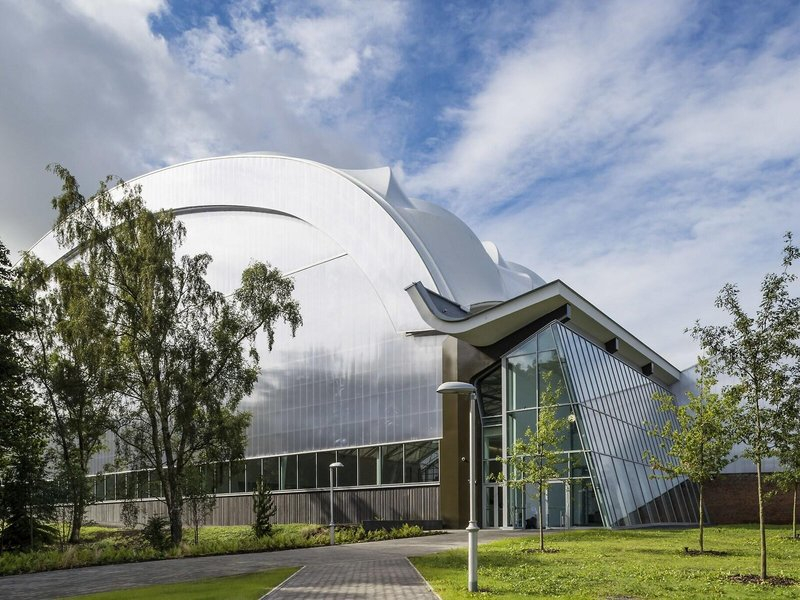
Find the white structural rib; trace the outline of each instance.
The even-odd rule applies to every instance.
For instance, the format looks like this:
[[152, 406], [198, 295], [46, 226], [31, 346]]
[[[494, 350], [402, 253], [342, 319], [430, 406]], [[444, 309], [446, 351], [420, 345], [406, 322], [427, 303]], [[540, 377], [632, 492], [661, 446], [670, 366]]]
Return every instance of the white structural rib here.
[[435, 330], [463, 340], [476, 347], [485, 347], [494, 344], [525, 326], [568, 304], [571, 308], [570, 321], [583, 333], [600, 345], [615, 337], [619, 340], [618, 356], [638, 368], [652, 362], [654, 376], [670, 385], [678, 381], [682, 372], [560, 280], [556, 280], [541, 287], [473, 314], [456, 309], [443, 311], [434, 301], [428, 290], [418, 282], [409, 286], [406, 290], [424, 321]]

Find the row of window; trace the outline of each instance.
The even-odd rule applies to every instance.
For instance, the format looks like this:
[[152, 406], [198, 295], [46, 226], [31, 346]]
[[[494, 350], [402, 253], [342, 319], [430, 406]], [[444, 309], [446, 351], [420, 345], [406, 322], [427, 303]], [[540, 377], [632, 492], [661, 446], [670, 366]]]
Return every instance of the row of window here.
[[[213, 493], [231, 493], [252, 492], [260, 476], [272, 490], [292, 490], [325, 488], [330, 485], [330, 464], [340, 462], [345, 466], [334, 470], [335, 486], [360, 486], [439, 482], [439, 442], [435, 440], [340, 450], [335, 450], [252, 459], [230, 463], [215, 463], [202, 466], [203, 479], [206, 491]], [[159, 479], [154, 469], [130, 472], [101, 474], [93, 477], [96, 501], [120, 499], [158, 497], [163, 495]]]

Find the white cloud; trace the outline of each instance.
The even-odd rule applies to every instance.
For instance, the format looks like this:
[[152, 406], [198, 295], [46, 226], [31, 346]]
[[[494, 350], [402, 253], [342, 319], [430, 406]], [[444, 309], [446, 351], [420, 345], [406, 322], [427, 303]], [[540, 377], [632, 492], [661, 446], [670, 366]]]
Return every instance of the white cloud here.
[[447, 108], [442, 117], [456, 121], [460, 133], [424, 169], [406, 174], [407, 185], [416, 193], [439, 199], [473, 225], [482, 238], [496, 241], [507, 258], [531, 266], [547, 279], [561, 278], [680, 367], [693, 363], [697, 347], [682, 331], [698, 317], [706, 321], [720, 319], [712, 304], [717, 291], [728, 280], [742, 284], [743, 297], [753, 308], [761, 276], [779, 266], [782, 232], [800, 226], [800, 201], [797, 196], [800, 143], [800, 50], [795, 34], [799, 18], [787, 16], [785, 25], [767, 32], [761, 44], [735, 38], [742, 32], [730, 31], [730, 38], [706, 40], [692, 33], [703, 16], [698, 6], [675, 3], [616, 3], [592, 6], [563, 5], [534, 24], [526, 41], [496, 60], [497, 66], [465, 104]]
[[299, 155], [346, 167], [381, 163], [379, 144], [366, 134], [375, 117], [363, 99], [392, 77], [398, 64], [395, 47], [404, 22], [404, 6], [396, 2], [324, 2], [280, 4], [271, 20], [262, 19], [254, 2], [232, 5], [224, 26], [213, 16], [169, 42], [152, 32], [148, 18], [155, 15], [168, 16], [169, 5], [162, 1], [99, 2], [76, 0], [57, 4], [9, 3], [0, 4], [0, 87], [3, 91], [3, 110], [0, 116], [0, 174], [7, 185], [1, 207], [0, 237], [14, 250], [24, 249], [49, 228], [49, 199], [57, 190], [57, 182], [42, 173], [45, 165], [56, 160], [74, 171], [88, 192], [108, 172], [130, 177], [164, 165], [209, 155], [264, 149]]

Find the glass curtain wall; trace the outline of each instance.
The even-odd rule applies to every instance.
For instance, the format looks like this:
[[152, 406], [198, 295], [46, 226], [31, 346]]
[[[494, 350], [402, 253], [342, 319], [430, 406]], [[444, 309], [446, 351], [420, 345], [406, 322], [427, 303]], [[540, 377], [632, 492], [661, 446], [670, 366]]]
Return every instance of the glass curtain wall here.
[[660, 441], [647, 433], [648, 423], [660, 426], [675, 416], [661, 412], [652, 394], [667, 391], [641, 373], [563, 325], [552, 325], [563, 362], [567, 365], [571, 391], [578, 413], [577, 421], [583, 432], [590, 454], [590, 467], [600, 491], [608, 522], [613, 527], [696, 523], [698, 516], [698, 499], [695, 487], [683, 477], [668, 479], [660, 478], [642, 458], [646, 449], [667, 464], [671, 461]]
[[539, 417], [539, 404], [544, 394], [549, 394], [556, 405], [556, 416], [563, 424], [561, 448], [563, 459], [558, 466], [559, 477], [550, 482], [543, 499], [541, 516], [538, 504], [536, 487], [530, 485], [524, 490], [508, 490], [508, 525], [515, 527], [537, 528], [539, 519], [543, 518], [546, 527], [561, 527], [602, 525], [602, 518], [594, 491], [594, 487], [587, 464], [588, 460], [574, 416], [575, 409], [569, 388], [562, 359], [558, 351], [555, 334], [551, 327], [547, 327], [507, 354], [503, 361], [506, 374], [505, 407], [506, 441], [505, 448], [511, 447], [516, 439], [524, 438], [528, 429], [535, 434]]
[[[624, 527], [663, 524], [685, 524], [697, 521], [697, 496], [695, 488], [685, 478], [659, 479], [641, 457], [645, 448], [667, 462], [668, 456], [658, 440], [648, 435], [645, 423], [662, 424], [668, 416], [661, 412], [652, 397], [655, 391], [666, 391], [641, 373], [560, 323], [549, 325], [508, 353], [497, 367], [477, 380], [483, 430], [484, 505], [492, 501], [506, 505], [505, 525], [516, 527], [536, 527], [540, 517], [534, 487], [524, 491], [503, 489], [504, 503], [491, 488], [503, 465], [496, 459], [528, 430], [536, 431], [539, 401], [546, 390], [555, 395], [558, 418], [563, 419], [564, 432], [561, 450], [564, 456], [559, 477], [551, 482], [543, 503], [543, 517], [547, 527], [592, 526]], [[491, 522], [490, 515], [484, 514], [484, 522]]]

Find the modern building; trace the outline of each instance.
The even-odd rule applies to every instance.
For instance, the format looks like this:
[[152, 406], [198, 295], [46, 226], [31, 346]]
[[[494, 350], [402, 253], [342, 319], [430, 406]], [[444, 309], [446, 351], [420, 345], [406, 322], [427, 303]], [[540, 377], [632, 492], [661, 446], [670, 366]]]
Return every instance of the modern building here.
[[[666, 458], [658, 440], [648, 436], [644, 424], [664, 421], [652, 394], [680, 384], [681, 372], [559, 279], [547, 282], [526, 267], [505, 260], [492, 242], [481, 242], [461, 220], [439, 206], [406, 196], [389, 168], [349, 171], [277, 154], [257, 153], [192, 161], [135, 178], [150, 209], [172, 209], [187, 228], [185, 253], [209, 252], [214, 260], [208, 274], [213, 286], [227, 294], [235, 288], [244, 267], [254, 260], [267, 261], [294, 279], [304, 324], [295, 337], [278, 330], [274, 351], [262, 354], [262, 372], [254, 392], [240, 406], [253, 414], [244, 463], [209, 465], [210, 483], [219, 495], [213, 521], [220, 523], [250, 522], [251, 491], [259, 475], [276, 491], [279, 521], [328, 522], [328, 464], [340, 460], [336, 493], [337, 521], [355, 522], [375, 518], [443, 521], [449, 527], [463, 526], [467, 522], [469, 464], [480, 463], [480, 526], [485, 527], [526, 527], [543, 517], [546, 527], [598, 526], [626, 527], [697, 522], [697, 496], [688, 481], [656, 479], [642, 457], [644, 449]], [[528, 427], [536, 429], [539, 398], [547, 388], [558, 393], [558, 412], [565, 424], [562, 473], [549, 486], [542, 516], [528, 494], [508, 490], [493, 478], [505, 467], [497, 460]], [[95, 458], [97, 502], [88, 515], [99, 522], [118, 522], [123, 484], [134, 478], [142, 504], [156, 506], [161, 489], [151, 472], [102, 473], [111, 455]], [[478, 455], [469, 456], [469, 399], [436, 395], [438, 384], [452, 380], [470, 381], [479, 389]], [[45, 260], [54, 261], [62, 256], [51, 233], [32, 249]]]

